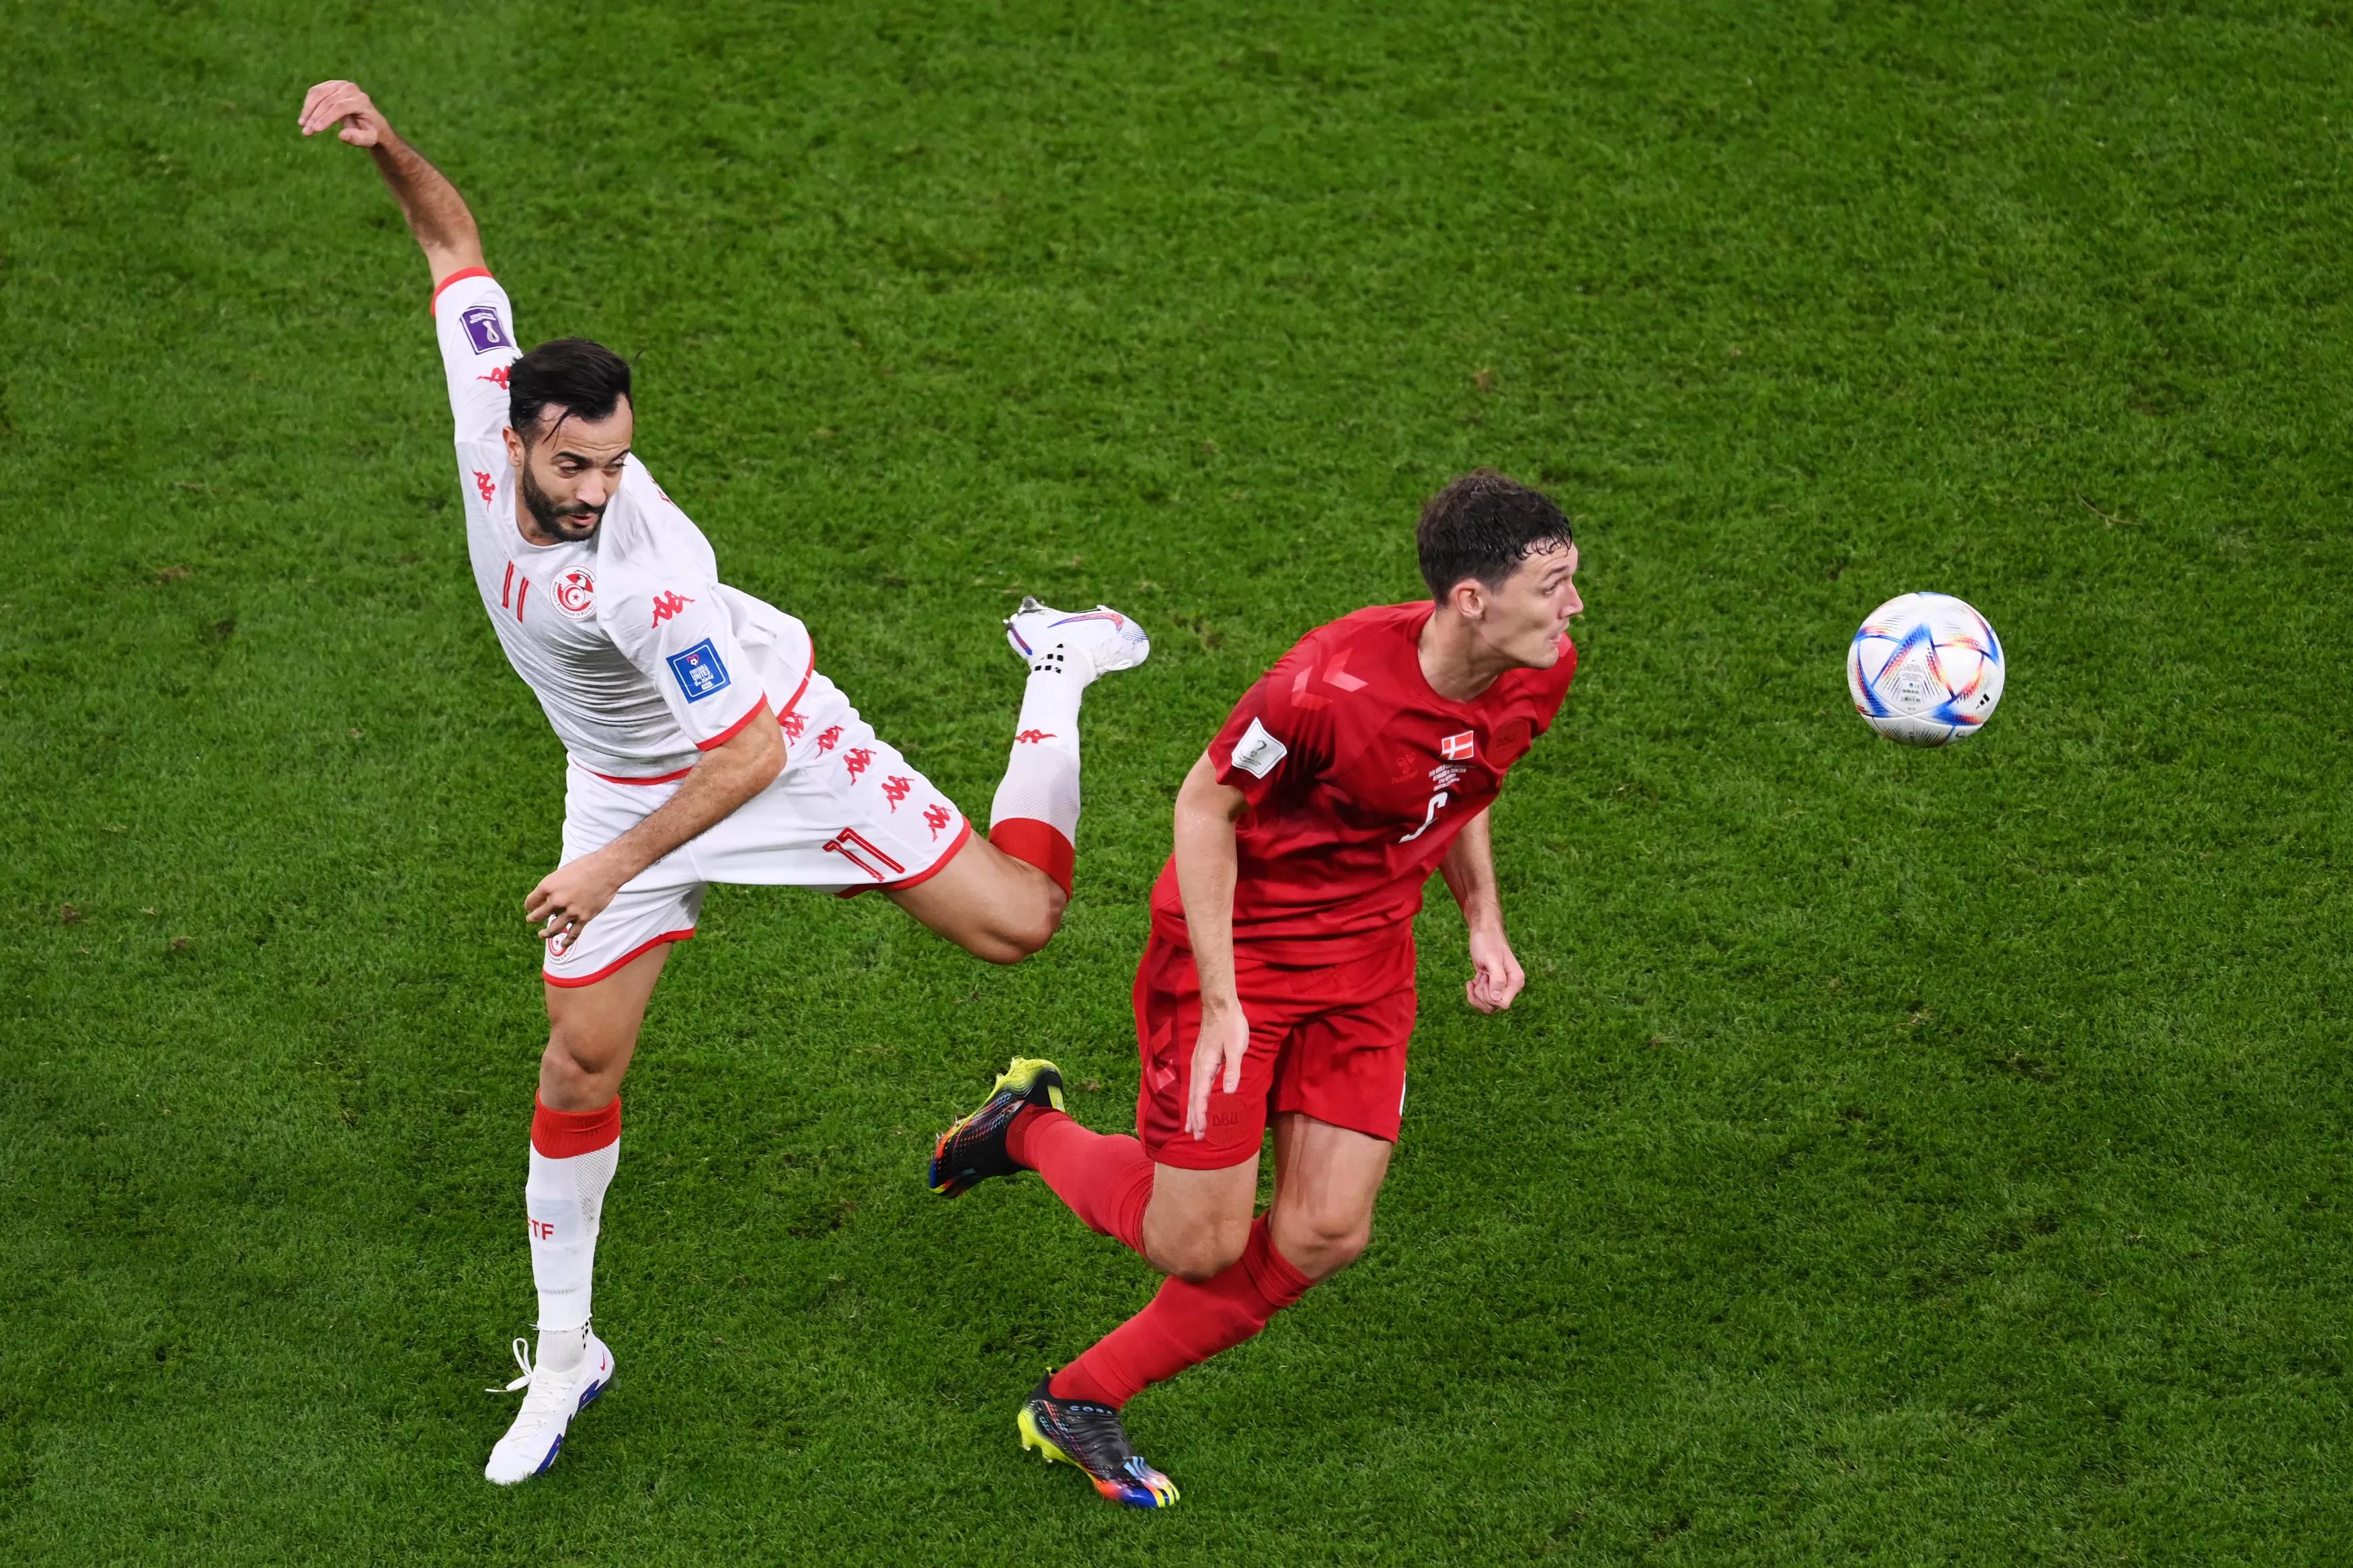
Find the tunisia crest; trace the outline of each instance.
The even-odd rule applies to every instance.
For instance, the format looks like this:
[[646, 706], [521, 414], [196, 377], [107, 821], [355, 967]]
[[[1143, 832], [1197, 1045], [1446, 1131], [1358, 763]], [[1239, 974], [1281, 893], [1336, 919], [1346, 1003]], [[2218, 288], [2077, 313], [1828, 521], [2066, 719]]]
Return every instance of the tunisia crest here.
[[553, 591], [553, 596], [559, 609], [572, 618], [580, 619], [593, 613], [595, 586], [592, 574], [585, 567], [573, 567], [557, 576]]

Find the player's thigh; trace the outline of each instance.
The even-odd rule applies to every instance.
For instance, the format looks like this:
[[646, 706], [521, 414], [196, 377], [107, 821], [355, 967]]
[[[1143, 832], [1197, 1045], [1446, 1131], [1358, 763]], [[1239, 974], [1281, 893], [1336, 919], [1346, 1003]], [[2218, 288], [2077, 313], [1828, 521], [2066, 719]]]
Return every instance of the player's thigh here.
[[1041, 869], [1009, 856], [976, 834], [968, 837], [940, 871], [913, 885], [882, 889], [889, 898], [934, 933], [993, 963], [1013, 963], [1043, 947], [1056, 930], [1066, 900], [1061, 889]]
[[1213, 1066], [1199, 1131], [1187, 1130], [1201, 1017], [1198, 971], [1190, 951], [1155, 934], [1148, 939], [1133, 993], [1140, 1068], [1136, 1135], [1155, 1164], [1210, 1172], [1256, 1161], [1264, 1138], [1271, 1098], [1295, 1018], [1261, 967], [1238, 959], [1237, 975], [1250, 1037], [1238, 1087], [1229, 1094]]
[[1144, 1218], [1142, 1236], [1146, 1258], [1165, 1272], [1202, 1280], [1224, 1270], [1241, 1256], [1254, 1215], [1259, 1162], [1254, 1152], [1238, 1164], [1207, 1170], [1155, 1163], [1153, 1191]]
[[1277, 1250], [1311, 1279], [1320, 1278], [1353, 1261], [1368, 1241], [1374, 1207], [1391, 1160], [1395, 1145], [1388, 1140], [1324, 1121], [1302, 1112], [1282, 1112], [1274, 1118], [1275, 1193], [1269, 1213], [1270, 1234]]
[[649, 948], [604, 977], [586, 985], [543, 984], [551, 1035], [541, 1067], [539, 1099], [553, 1110], [591, 1110], [609, 1104], [631, 1059], [649, 1002], [671, 949], [666, 942]]

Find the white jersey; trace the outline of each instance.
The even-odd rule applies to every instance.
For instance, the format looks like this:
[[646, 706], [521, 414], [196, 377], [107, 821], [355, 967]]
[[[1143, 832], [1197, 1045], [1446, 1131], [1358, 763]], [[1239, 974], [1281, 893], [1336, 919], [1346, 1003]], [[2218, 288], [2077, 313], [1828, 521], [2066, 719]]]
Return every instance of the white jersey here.
[[510, 663], [533, 691], [571, 758], [591, 773], [633, 783], [681, 773], [765, 710], [782, 718], [806, 689], [812, 670], [810, 637], [797, 619], [719, 582], [714, 554], [701, 532], [633, 455], [593, 539], [540, 546], [522, 536], [515, 479], [502, 437], [508, 416], [508, 366], [521, 355], [508, 295], [485, 270], [447, 279], [435, 297], [434, 310], [453, 416], [472, 568], [482, 600]]

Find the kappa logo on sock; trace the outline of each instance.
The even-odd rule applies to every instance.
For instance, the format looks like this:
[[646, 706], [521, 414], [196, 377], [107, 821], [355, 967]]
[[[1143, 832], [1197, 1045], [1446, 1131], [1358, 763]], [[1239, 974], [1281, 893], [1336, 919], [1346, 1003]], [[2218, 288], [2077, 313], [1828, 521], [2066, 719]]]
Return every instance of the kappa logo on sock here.
[[1034, 728], [1019, 731], [1015, 738], [1015, 744], [1037, 744], [1046, 740], [1055, 738], [1052, 732], [1047, 732]]

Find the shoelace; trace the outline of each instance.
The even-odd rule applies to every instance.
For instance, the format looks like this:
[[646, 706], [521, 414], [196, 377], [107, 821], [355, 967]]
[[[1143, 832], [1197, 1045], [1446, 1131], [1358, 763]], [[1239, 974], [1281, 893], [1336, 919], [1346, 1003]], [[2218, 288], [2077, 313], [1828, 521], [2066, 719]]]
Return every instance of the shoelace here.
[[501, 1387], [486, 1387], [484, 1392], [494, 1394], [508, 1394], [526, 1388], [533, 1380], [534, 1371], [530, 1356], [528, 1341], [518, 1336], [512, 1342], [512, 1352], [522, 1374]]

